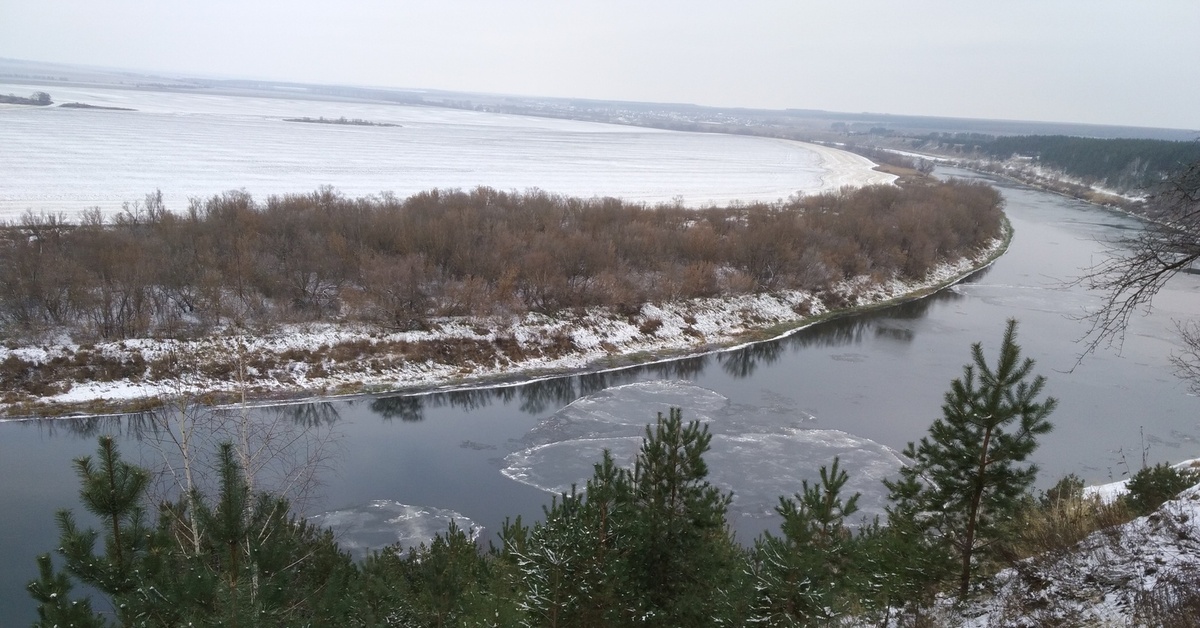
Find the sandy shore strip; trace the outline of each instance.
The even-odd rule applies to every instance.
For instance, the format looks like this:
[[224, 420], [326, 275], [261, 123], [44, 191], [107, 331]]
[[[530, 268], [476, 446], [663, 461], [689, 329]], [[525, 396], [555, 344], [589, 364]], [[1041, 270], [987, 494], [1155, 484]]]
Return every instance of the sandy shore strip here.
[[835, 191], [845, 186], [860, 187], [870, 185], [879, 185], [892, 184], [899, 178], [895, 175], [886, 173], [874, 169], [877, 165], [866, 157], [843, 150], [821, 145], [804, 142], [795, 142], [818, 154], [822, 159], [821, 165], [825, 172], [822, 176], [822, 191]]

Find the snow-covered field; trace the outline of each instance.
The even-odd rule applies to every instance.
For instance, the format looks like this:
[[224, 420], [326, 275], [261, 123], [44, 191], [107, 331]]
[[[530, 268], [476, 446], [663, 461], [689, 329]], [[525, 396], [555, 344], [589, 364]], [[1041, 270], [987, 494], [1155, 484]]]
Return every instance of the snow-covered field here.
[[[895, 177], [871, 170], [874, 164], [860, 156], [800, 142], [732, 135], [673, 132], [626, 126], [399, 105], [170, 93], [115, 89], [55, 87], [51, 93], [56, 103], [74, 102], [135, 109], [131, 111], [0, 106], [0, 219], [13, 220], [27, 210], [63, 212], [70, 216], [96, 206], [109, 215], [159, 188], [170, 211], [186, 211], [190, 198], [203, 198], [232, 189], [244, 189], [260, 200], [274, 194], [307, 193], [327, 184], [352, 197], [390, 192], [401, 198], [431, 188], [470, 188], [481, 185], [520, 191], [533, 188], [579, 197], [613, 196], [636, 202], [682, 202], [688, 206], [785, 199], [794, 194], [833, 190], [848, 185], [891, 182]], [[401, 126], [383, 127], [291, 123], [284, 118], [357, 118]], [[37, 86], [0, 83], [0, 93], [31, 93]]]

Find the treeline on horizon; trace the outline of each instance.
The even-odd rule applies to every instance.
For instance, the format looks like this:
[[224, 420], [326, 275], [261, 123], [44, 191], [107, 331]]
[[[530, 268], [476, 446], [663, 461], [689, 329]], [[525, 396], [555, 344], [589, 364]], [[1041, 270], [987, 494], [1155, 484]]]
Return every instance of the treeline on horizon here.
[[1117, 190], [1150, 192], [1188, 165], [1200, 161], [1200, 142], [1194, 141], [1189, 142], [1145, 139], [1105, 139], [1057, 135], [1024, 135], [1026, 136], [972, 137], [966, 140], [978, 146], [984, 154], [997, 159], [1007, 159], [1016, 155], [1035, 158], [1039, 164], [1051, 169], [1060, 170], [1070, 176]]
[[645, 303], [792, 289], [823, 291], [845, 279], [868, 274], [878, 279], [920, 280], [936, 265], [978, 251], [1001, 233], [1002, 199], [996, 190], [979, 183], [951, 182], [903, 187], [881, 186], [724, 208], [690, 209], [675, 205], [647, 206], [611, 198], [576, 199], [540, 191], [508, 192], [482, 187], [471, 190], [432, 190], [401, 199], [391, 196], [349, 198], [328, 187], [310, 194], [273, 196], [259, 202], [241, 190], [193, 200], [185, 212], [167, 211], [159, 192], [107, 219], [95, 208], [71, 224], [60, 215], [30, 213], [0, 228], [0, 327], [9, 340], [57, 328], [92, 339], [193, 336], [232, 322], [256, 328], [282, 322], [361, 321], [392, 329], [420, 329], [431, 316], [518, 314], [604, 305], [630, 315]]

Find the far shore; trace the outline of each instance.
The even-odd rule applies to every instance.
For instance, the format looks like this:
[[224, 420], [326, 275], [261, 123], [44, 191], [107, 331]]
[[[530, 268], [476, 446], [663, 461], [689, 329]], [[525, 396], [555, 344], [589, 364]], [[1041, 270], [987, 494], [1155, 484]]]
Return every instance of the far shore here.
[[[530, 314], [514, 319], [442, 319], [430, 331], [389, 333], [343, 325], [291, 325], [265, 333], [237, 332], [190, 341], [136, 339], [84, 347], [68, 344], [0, 349], [0, 363], [9, 356], [45, 361], [87, 350], [117, 359], [134, 356], [147, 360], [169, 353], [198, 366], [178, 378], [78, 382], [51, 396], [0, 405], [6, 420], [109, 415], [150, 411], [182, 398], [213, 406], [293, 404], [319, 399], [377, 394], [414, 394], [505, 385], [572, 374], [619, 369], [726, 350], [778, 339], [830, 319], [865, 312], [928, 296], [990, 265], [1006, 251], [1013, 231], [1006, 225], [1004, 237], [975, 257], [940, 266], [919, 283], [847, 281], [823, 296], [797, 291], [644, 305], [632, 318], [601, 309], [550, 316]], [[431, 360], [388, 362], [385, 351], [396, 343], [429, 343]], [[257, 378], [252, 365], [263, 360], [291, 360], [287, 377]], [[447, 346], [457, 349], [459, 359], [443, 360]], [[229, 356], [239, 356], [239, 365], [230, 372]]]

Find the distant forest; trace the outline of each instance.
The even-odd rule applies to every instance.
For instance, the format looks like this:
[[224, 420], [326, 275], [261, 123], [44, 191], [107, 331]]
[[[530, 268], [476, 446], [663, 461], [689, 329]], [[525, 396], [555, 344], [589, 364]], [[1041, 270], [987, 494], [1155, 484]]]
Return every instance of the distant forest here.
[[1007, 159], [1014, 156], [1034, 157], [1040, 165], [1088, 182], [1095, 182], [1110, 188], [1124, 191], [1151, 190], [1189, 164], [1200, 162], [1200, 141], [1182, 142], [1145, 139], [1100, 139], [1059, 135], [996, 136], [977, 136], [966, 139], [984, 154], [994, 159]]
[[432, 316], [516, 314], [605, 305], [631, 315], [647, 302], [795, 289], [820, 292], [849, 277], [921, 279], [937, 264], [979, 251], [1001, 233], [1002, 199], [995, 190], [982, 184], [951, 182], [906, 187], [878, 186], [800, 198], [781, 203], [698, 209], [670, 206], [649, 207], [612, 198], [580, 199], [534, 191], [519, 193], [488, 189], [427, 191], [402, 200], [391, 196], [348, 198], [328, 187], [306, 195], [272, 196], [261, 202], [238, 190], [194, 201], [184, 213], [167, 212], [158, 193], [108, 219], [94, 209], [73, 225], [58, 215], [31, 213], [0, 228], [0, 328], [7, 339], [63, 328], [83, 339], [194, 336], [231, 322], [253, 326], [302, 321], [360, 321], [391, 329], [418, 329]]

